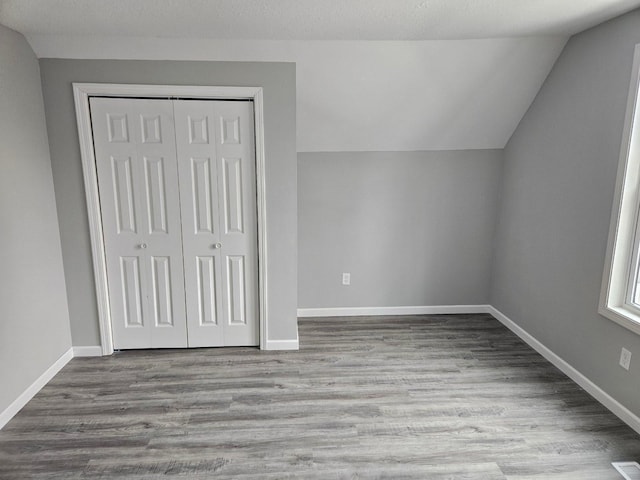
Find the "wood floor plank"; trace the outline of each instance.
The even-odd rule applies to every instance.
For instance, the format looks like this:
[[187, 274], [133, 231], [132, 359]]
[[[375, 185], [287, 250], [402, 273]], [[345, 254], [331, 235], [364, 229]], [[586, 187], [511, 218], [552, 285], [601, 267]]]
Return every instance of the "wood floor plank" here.
[[640, 459], [640, 436], [494, 319], [487, 315], [436, 315], [422, 316], [300, 319], [300, 352], [268, 352], [247, 348], [139, 351], [120, 352], [110, 357], [73, 359], [0, 433], [0, 479], [149, 479], [163, 478], [214, 479], [438, 479], [538, 480], [542, 479], [621, 480], [609, 462]]

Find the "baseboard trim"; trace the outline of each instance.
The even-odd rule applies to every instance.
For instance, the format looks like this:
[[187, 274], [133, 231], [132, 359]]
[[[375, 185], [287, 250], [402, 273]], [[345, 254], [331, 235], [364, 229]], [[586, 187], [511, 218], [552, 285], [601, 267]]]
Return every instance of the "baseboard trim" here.
[[290, 351], [295, 350], [299, 350], [299, 339], [295, 339], [291, 340], [266, 340], [266, 346], [265, 350], [286, 350]]
[[102, 346], [76, 346], [72, 347], [73, 351], [73, 357], [93, 357], [102, 356]]
[[551, 363], [559, 369], [588, 393], [624, 422], [638, 433], [640, 433], [640, 418], [612, 397], [581, 373], [563, 359], [553, 352], [534, 337], [493, 306], [489, 306], [488, 312]]
[[74, 352], [71, 347], [64, 354], [39, 377], [0, 414], [0, 430], [29, 402], [74, 356]]
[[489, 313], [490, 305], [441, 305], [437, 306], [403, 306], [381, 307], [346, 307], [324, 308], [301, 308], [296, 311], [299, 318], [316, 317], [361, 316], [414, 315], [437, 314], [456, 314], [479, 313]]

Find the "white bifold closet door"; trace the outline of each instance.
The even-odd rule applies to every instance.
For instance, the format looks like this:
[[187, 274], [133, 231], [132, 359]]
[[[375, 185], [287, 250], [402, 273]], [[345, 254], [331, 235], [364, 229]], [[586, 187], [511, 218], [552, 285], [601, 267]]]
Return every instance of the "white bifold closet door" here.
[[177, 152], [175, 143], [173, 106], [170, 101], [93, 98], [91, 102], [92, 121], [101, 206], [114, 346], [118, 349], [160, 347], [182, 347], [187, 345], [184, 278], [183, 269]]
[[238, 101], [154, 100], [114, 98], [91, 98], [91, 112], [106, 257], [113, 340], [115, 349], [258, 345], [257, 254], [257, 230], [255, 176], [255, 156], [252, 102]]
[[181, 198], [182, 228], [189, 346], [256, 345], [258, 341], [257, 256], [257, 223], [253, 113], [253, 103], [244, 101], [193, 101], [174, 101]]

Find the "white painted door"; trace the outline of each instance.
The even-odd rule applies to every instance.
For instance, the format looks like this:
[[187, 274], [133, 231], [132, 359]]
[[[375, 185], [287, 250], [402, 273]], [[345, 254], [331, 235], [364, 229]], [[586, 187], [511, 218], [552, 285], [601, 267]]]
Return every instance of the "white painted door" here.
[[258, 345], [257, 234], [253, 106], [251, 102], [95, 98], [90, 101], [103, 224], [114, 349]]
[[112, 330], [115, 349], [142, 348], [187, 347], [187, 338], [184, 294], [180, 211], [179, 207], [177, 162], [172, 101], [166, 100], [91, 98], [92, 122], [106, 255]]
[[257, 221], [253, 116], [253, 103], [244, 101], [175, 101], [176, 139], [179, 165], [185, 281], [188, 327], [188, 343], [190, 347], [221, 345], [229, 346], [258, 345], [257, 254]]

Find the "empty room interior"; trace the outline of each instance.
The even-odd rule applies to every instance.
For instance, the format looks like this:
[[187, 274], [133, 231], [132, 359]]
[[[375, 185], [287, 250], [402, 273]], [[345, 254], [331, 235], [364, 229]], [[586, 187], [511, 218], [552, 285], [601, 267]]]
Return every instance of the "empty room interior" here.
[[640, 360], [640, 0], [348, 0], [0, 0], [0, 479], [298, 478], [485, 479], [640, 479]]

